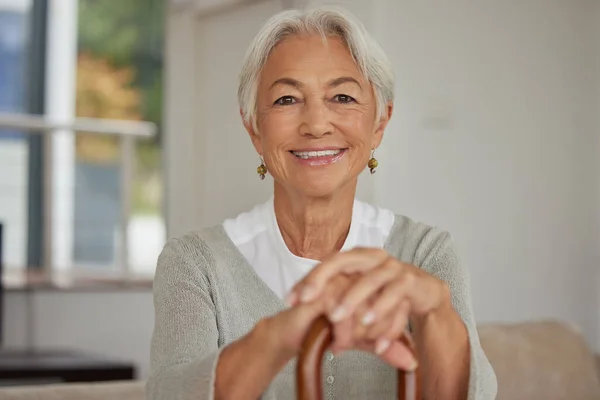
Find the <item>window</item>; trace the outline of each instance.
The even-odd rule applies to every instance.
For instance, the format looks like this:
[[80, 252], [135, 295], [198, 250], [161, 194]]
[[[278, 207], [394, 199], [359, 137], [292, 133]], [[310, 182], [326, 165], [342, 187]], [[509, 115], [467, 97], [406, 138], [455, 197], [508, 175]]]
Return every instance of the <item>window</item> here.
[[[78, 0], [78, 39], [76, 101], [76, 115], [80, 117], [151, 121], [161, 126], [162, 102], [163, 23], [164, 9], [163, 0], [129, 0], [125, 2], [110, 0]], [[76, 136], [75, 171], [74, 260], [77, 265], [99, 266], [114, 265], [118, 241], [115, 237], [120, 215], [119, 156], [120, 148], [118, 138], [81, 133]], [[135, 273], [153, 273], [157, 257], [165, 238], [165, 231], [162, 213], [162, 195], [163, 191], [160, 143], [160, 134], [151, 139], [137, 140], [135, 146], [135, 163], [131, 199], [131, 214], [127, 230], [128, 240], [128, 263]]]
[[[29, 148], [27, 135], [17, 130], [0, 128], [0, 223], [4, 226], [3, 260], [7, 268], [22, 269], [27, 265], [28, 168]], [[25, 79], [29, 47], [29, 27], [31, 4], [29, 0], [0, 0], [0, 113], [17, 112], [27, 112], [26, 83]]]
[[[48, 11], [46, 0], [0, 0], [0, 112], [12, 113], [0, 117], [0, 151], [0, 222], [4, 227], [4, 250], [6, 267], [14, 269], [46, 267], [86, 275], [131, 273], [145, 275], [153, 274], [157, 258], [165, 239], [165, 225], [163, 215], [163, 178], [161, 161], [160, 132], [162, 108], [162, 85], [164, 0], [130, 0], [123, 2], [108, 0], [69, 0]], [[44, 114], [50, 122], [76, 120], [74, 126], [53, 130], [49, 133], [8, 129], [6, 119], [16, 115], [29, 121], [35, 113]], [[103, 130], [147, 132], [150, 125], [159, 133], [151, 137], [98, 133]]]

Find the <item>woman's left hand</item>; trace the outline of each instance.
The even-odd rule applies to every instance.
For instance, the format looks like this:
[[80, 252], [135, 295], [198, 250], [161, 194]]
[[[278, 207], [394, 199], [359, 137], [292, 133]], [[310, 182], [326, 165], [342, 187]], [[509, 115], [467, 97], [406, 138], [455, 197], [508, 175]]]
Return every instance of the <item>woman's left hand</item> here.
[[360, 344], [364, 347], [372, 347], [382, 358], [398, 367], [405, 366], [408, 352], [398, 339], [404, 331], [410, 318], [417, 318], [425, 316], [450, 301], [449, 291], [444, 282], [415, 266], [401, 262], [381, 249], [363, 248], [357, 248], [336, 254], [317, 266], [293, 287], [288, 297], [288, 302], [293, 305], [302, 302], [308, 302], [322, 295], [328, 282], [338, 274], [354, 275], [353, 283], [328, 311], [328, 317], [334, 325], [334, 351], [342, 351]]

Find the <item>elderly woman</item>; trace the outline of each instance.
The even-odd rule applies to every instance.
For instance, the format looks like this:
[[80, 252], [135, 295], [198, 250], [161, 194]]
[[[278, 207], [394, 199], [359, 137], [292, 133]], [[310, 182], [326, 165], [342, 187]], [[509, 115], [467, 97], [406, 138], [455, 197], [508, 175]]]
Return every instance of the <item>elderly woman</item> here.
[[[261, 160], [258, 173], [262, 179], [268, 173], [274, 178], [273, 198], [218, 226], [205, 228], [168, 241], [159, 258], [154, 285], [156, 320], [151, 352], [152, 374], [146, 389], [150, 399], [295, 399], [295, 359], [305, 334], [315, 319], [325, 315], [332, 323], [334, 340], [322, 365], [327, 399], [395, 399], [396, 369], [413, 370], [419, 365], [425, 399], [495, 399], [496, 377], [481, 347], [474, 320], [467, 277], [447, 233], [387, 210], [355, 200], [358, 175], [368, 166], [373, 173], [378, 164], [373, 156], [392, 114], [394, 83], [391, 66], [383, 52], [353, 17], [339, 9], [321, 8], [306, 11], [288, 10], [272, 17], [255, 37], [244, 60], [238, 94], [243, 123]], [[408, 325], [418, 349], [416, 359], [398, 338]]]

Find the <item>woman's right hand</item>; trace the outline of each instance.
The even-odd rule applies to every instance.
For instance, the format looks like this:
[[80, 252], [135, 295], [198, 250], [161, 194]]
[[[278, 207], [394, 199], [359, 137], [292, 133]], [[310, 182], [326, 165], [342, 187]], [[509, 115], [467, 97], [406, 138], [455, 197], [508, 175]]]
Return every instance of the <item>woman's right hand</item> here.
[[[341, 274], [328, 282], [322, 296], [310, 302], [299, 304], [284, 310], [272, 316], [259, 321], [249, 333], [226, 347], [221, 354], [217, 367], [215, 386], [215, 400], [229, 400], [256, 399], [260, 396], [283, 367], [299, 353], [305, 336], [313, 322], [320, 316], [325, 314], [353, 283], [357, 277]], [[247, 360], [254, 360], [250, 364]]]
[[356, 277], [341, 274], [329, 281], [326, 291], [326, 295], [320, 297], [311, 302], [298, 304], [264, 320], [264, 334], [268, 336], [265, 340], [269, 343], [274, 344], [273, 351], [277, 352], [281, 359], [286, 362], [296, 356], [300, 350], [303, 340], [313, 322], [320, 316], [326, 313], [332, 305], [330, 303], [341, 297], [352, 284]]

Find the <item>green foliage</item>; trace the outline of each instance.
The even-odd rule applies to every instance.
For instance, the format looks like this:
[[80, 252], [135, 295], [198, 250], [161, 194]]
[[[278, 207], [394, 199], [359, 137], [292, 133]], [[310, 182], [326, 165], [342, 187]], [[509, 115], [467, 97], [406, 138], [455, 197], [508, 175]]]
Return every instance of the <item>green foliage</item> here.
[[[136, 179], [134, 183], [133, 203], [134, 213], [160, 213], [162, 197], [160, 146], [160, 128], [162, 120], [163, 55], [165, 0], [79, 0], [78, 39], [79, 54], [88, 54], [93, 60], [104, 60], [109, 64], [105, 69], [112, 71], [111, 66], [117, 71], [126, 70], [132, 72], [132, 81], [125, 84], [120, 92], [127, 93], [128, 88], [140, 93], [140, 98], [138, 114], [142, 119], [156, 123], [159, 127], [159, 135], [151, 141], [139, 142], [136, 149]], [[91, 90], [102, 92], [101, 88], [106, 89], [103, 82], [99, 82], [100, 89], [90, 84]], [[87, 93], [87, 105], [94, 93]], [[116, 106], [121, 103], [115, 98], [111, 106]], [[94, 152], [100, 149], [94, 148]]]
[[132, 67], [135, 72], [135, 79], [134, 86], [140, 89], [143, 93], [143, 106], [141, 112], [144, 119], [160, 124], [162, 111], [162, 68], [164, 33], [164, 0], [79, 0], [78, 43], [80, 51], [105, 59], [116, 67]]
[[158, 74], [150, 86], [143, 89], [142, 108], [142, 113], [146, 118], [147, 120], [155, 122], [160, 127], [162, 124], [162, 112], [163, 90], [163, 85], [162, 74]]

